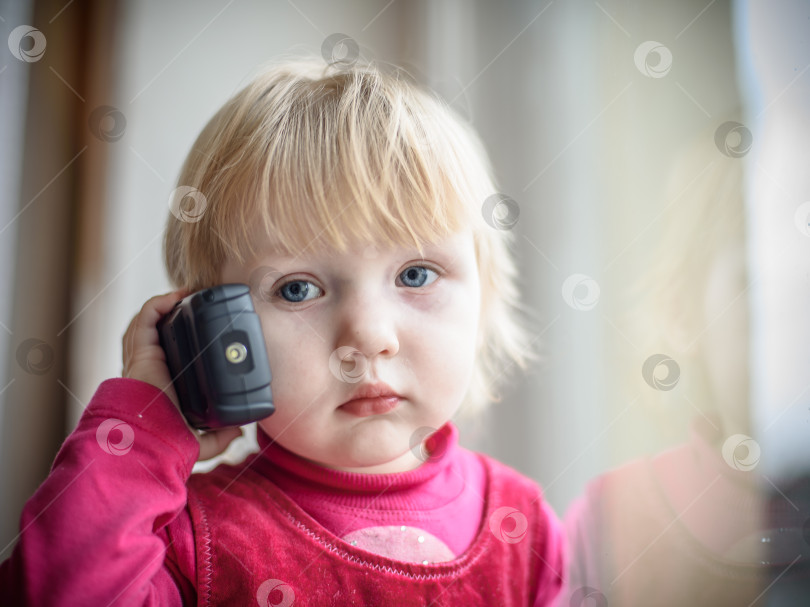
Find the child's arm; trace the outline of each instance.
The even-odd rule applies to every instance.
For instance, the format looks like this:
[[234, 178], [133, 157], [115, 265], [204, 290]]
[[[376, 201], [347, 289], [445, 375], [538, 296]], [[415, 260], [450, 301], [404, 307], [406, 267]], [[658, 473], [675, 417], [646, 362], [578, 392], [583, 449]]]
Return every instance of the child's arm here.
[[223, 449], [240, 431], [233, 428], [206, 435], [200, 441], [177, 410], [155, 324], [177, 301], [177, 293], [150, 299], [132, 322], [124, 337], [124, 378], [105, 381], [93, 397], [76, 428], [59, 451], [49, 476], [24, 507], [19, 540], [10, 559], [0, 565], [0, 596], [16, 605], [178, 605], [194, 599], [194, 543], [189, 534], [172, 535], [172, 529], [190, 530], [186, 512], [186, 483], [199, 456], [210, 457]]

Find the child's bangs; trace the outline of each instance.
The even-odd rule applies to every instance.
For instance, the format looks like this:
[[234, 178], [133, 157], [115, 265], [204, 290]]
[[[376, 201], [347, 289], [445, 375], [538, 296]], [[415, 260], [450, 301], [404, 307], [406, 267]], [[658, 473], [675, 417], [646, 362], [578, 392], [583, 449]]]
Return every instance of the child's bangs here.
[[339, 250], [371, 244], [421, 247], [472, 224], [475, 194], [469, 186], [481, 178], [470, 174], [470, 163], [461, 162], [465, 152], [460, 134], [452, 129], [453, 121], [441, 114], [446, 111], [439, 102], [425, 95], [423, 100], [398, 80], [381, 79], [378, 72], [353, 71], [301, 82], [285, 91], [288, 110], [274, 120], [265, 134], [262, 175], [257, 212], [261, 243], [293, 257], [311, 249], [333, 248]]
[[327, 248], [339, 251], [370, 245], [389, 247], [393, 245], [419, 248], [457, 231], [470, 222], [464, 219], [468, 212], [459, 195], [448, 187], [439, 190], [435, 184], [423, 184], [403, 181], [401, 169], [388, 168], [373, 176], [359, 168], [323, 183], [318, 176], [311, 180], [292, 167], [275, 166], [266, 202], [262, 209], [264, 233], [261, 240], [283, 253], [294, 256], [312, 249], [320, 250]]

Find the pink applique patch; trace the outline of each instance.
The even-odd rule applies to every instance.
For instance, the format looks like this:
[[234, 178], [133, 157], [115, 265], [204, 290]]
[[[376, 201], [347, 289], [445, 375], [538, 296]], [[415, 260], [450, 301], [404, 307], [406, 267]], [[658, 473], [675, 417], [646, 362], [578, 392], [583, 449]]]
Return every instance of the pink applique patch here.
[[412, 562], [425, 564], [450, 561], [456, 558], [445, 543], [425, 530], [409, 526], [378, 526], [361, 529], [348, 534], [342, 539], [352, 545], [372, 553], [405, 562]]

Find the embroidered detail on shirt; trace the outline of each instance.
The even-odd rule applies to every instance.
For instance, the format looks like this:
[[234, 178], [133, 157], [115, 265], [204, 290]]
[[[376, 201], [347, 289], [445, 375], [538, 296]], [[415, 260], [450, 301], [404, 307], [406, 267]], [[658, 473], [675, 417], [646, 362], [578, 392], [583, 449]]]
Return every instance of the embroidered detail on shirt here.
[[[360, 558], [343, 550], [311, 529], [305, 524], [297, 519], [292, 513], [284, 511], [282, 512], [292, 524], [318, 543], [329, 552], [335, 554], [348, 561], [357, 563], [375, 570], [407, 577], [416, 580], [431, 580], [444, 579], [450, 576], [462, 574], [476, 562], [489, 547], [488, 537], [475, 547], [474, 551], [465, 555], [463, 562], [449, 570], [442, 570], [435, 573], [427, 573], [423, 574], [412, 572], [407, 569], [383, 565]], [[437, 566], [445, 565], [438, 562]]]
[[[212, 567], [212, 562], [213, 554], [211, 546], [211, 532], [205, 507], [199, 507], [201, 517], [201, 521], [204, 529], [202, 535], [203, 544], [202, 548], [203, 556], [203, 563], [201, 563], [203, 570], [201, 575], [203, 590], [203, 596], [199, 597], [201, 604], [210, 605], [213, 576]], [[198, 500], [194, 500], [200, 505]]]

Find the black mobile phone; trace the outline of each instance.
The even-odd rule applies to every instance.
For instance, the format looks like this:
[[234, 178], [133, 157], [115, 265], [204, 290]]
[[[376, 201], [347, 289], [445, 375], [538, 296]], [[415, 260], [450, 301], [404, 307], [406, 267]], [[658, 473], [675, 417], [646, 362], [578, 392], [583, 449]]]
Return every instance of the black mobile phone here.
[[271, 388], [272, 377], [259, 317], [254, 310], [249, 287], [243, 284], [225, 284], [202, 290], [187, 296], [176, 304], [172, 311], [160, 320], [157, 326], [161, 345], [166, 354], [167, 363], [183, 414], [194, 428], [211, 429], [245, 424], [265, 418], [274, 412]]

